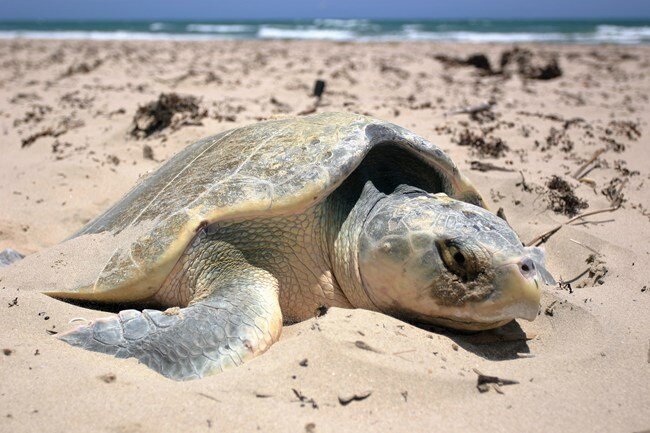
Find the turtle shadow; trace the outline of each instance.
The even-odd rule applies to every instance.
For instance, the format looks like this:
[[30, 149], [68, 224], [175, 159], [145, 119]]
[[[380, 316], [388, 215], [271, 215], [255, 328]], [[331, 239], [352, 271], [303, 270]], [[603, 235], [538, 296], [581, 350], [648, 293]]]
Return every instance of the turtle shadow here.
[[[527, 342], [529, 338], [524, 330], [520, 327], [519, 323], [513, 320], [507, 324], [495, 329], [484, 331], [460, 331], [424, 323], [405, 320], [409, 324], [422, 330], [446, 336], [459, 346], [468, 351], [485, 359], [496, 361], [511, 360], [524, 358], [531, 352]], [[161, 305], [140, 301], [136, 303], [104, 303], [92, 301], [72, 300], [63, 301], [83, 308], [113, 313], [118, 313], [123, 310], [132, 309], [141, 311], [148, 308], [161, 310]]]
[[527, 342], [530, 338], [517, 322], [514, 320], [498, 328], [485, 331], [462, 331], [449, 329], [421, 323], [411, 323], [412, 325], [429, 332], [433, 332], [448, 337], [459, 346], [472, 353], [485, 359], [496, 361], [511, 360], [523, 358], [527, 358], [531, 352]]
[[160, 305], [152, 302], [141, 301], [129, 303], [130, 302], [112, 303], [104, 303], [100, 302], [70, 299], [60, 301], [83, 308], [106, 312], [107, 313], [112, 313], [116, 314], [123, 310], [134, 309], [140, 311], [144, 309], [161, 309]]

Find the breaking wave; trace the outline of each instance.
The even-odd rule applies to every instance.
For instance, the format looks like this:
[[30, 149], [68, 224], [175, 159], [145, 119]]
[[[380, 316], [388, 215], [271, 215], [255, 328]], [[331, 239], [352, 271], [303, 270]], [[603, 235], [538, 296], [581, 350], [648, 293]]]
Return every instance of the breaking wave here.
[[599, 44], [603, 43], [622, 44], [650, 44], [650, 20], [623, 22], [571, 21], [536, 20], [531, 21], [465, 20], [449, 20], [389, 21], [358, 19], [317, 19], [315, 20], [259, 22], [214, 22], [166, 21], [132, 22], [0, 22], [0, 38], [127, 40], [212, 40], [235, 39], [285, 39], [355, 41], [443, 41], [475, 43], [489, 42], [500, 43], [533, 42]]

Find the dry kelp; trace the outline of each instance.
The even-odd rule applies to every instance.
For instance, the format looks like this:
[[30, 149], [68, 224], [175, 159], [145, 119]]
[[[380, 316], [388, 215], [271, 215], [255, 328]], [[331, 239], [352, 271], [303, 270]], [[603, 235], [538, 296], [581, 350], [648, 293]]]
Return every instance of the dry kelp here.
[[162, 93], [158, 99], [143, 106], [139, 107], [134, 117], [131, 130], [131, 134], [136, 137], [141, 138], [147, 137], [154, 133], [161, 131], [169, 127], [174, 131], [184, 126], [194, 125], [192, 126], [202, 125], [201, 120], [207, 116], [207, 110], [201, 108], [199, 99], [193, 96], [182, 96], [175, 93]]

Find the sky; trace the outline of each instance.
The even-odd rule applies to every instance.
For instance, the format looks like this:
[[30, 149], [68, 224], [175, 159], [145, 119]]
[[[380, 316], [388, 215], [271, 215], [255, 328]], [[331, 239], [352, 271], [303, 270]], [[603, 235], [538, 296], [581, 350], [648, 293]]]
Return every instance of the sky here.
[[650, 18], [650, 0], [312, 0], [114, 0], [0, 0], [0, 20], [68, 19], [75, 20], [103, 19], [110, 20], [194, 19], [207, 20], [342, 18], [397, 19], [420, 19], [453, 18], [463, 19], [482, 18], [638, 18]]

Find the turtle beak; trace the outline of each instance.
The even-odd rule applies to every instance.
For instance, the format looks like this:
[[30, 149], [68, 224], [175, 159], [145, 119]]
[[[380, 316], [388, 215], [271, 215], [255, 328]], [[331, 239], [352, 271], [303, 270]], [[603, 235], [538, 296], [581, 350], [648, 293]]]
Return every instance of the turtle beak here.
[[515, 318], [522, 318], [531, 321], [536, 318], [540, 307], [540, 302], [541, 292], [539, 282], [539, 276], [534, 263], [529, 257], [523, 257], [516, 261], [504, 264], [498, 267], [495, 282], [494, 281], [495, 290], [491, 298], [491, 306], [494, 310], [495, 316]]

